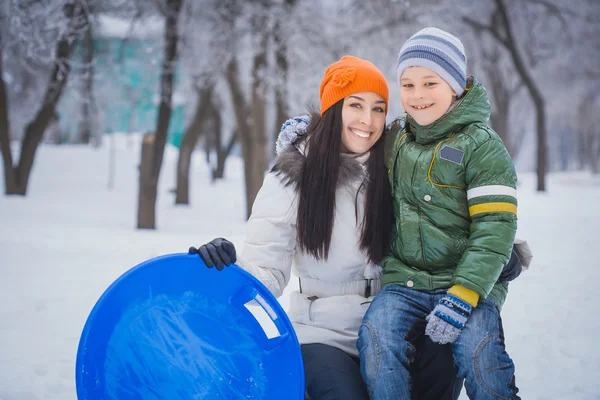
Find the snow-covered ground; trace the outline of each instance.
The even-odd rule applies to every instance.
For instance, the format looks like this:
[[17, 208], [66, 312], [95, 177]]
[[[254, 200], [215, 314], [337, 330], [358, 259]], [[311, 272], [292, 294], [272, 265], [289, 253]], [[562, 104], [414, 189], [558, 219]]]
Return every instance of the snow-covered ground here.
[[[193, 159], [190, 207], [174, 206], [176, 150], [167, 147], [160, 183], [156, 231], [136, 231], [138, 145], [128, 146], [125, 137], [115, 137], [115, 174], [113, 189], [108, 190], [111, 139], [106, 139], [103, 148], [43, 145], [38, 151], [27, 197], [0, 197], [0, 400], [75, 400], [74, 367], [79, 336], [90, 310], [107, 286], [125, 271], [144, 260], [167, 253], [185, 252], [190, 245], [197, 245], [218, 236], [227, 237], [242, 246], [244, 227], [244, 200], [242, 163], [234, 156], [228, 161], [225, 181], [211, 184], [203, 156], [199, 154]], [[527, 238], [535, 253], [532, 268], [513, 283], [503, 313], [508, 350], [517, 366], [517, 382], [523, 399], [600, 399], [600, 346], [596, 335], [600, 332], [600, 263], [597, 251], [600, 222], [600, 177], [584, 173], [553, 174], [548, 177], [548, 193], [535, 193], [535, 175], [526, 173], [520, 175], [519, 202], [519, 236]], [[280, 302], [287, 307], [287, 297], [285, 293]]]

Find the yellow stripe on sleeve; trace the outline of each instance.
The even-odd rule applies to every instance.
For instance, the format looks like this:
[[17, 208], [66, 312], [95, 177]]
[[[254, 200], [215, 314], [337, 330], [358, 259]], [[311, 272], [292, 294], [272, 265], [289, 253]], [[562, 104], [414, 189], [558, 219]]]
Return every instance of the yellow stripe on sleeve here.
[[492, 212], [507, 212], [512, 213], [516, 215], [517, 213], [517, 206], [511, 203], [501, 202], [492, 202], [488, 203], [484, 203], [475, 205], [469, 207], [469, 211], [470, 217], [481, 213]]

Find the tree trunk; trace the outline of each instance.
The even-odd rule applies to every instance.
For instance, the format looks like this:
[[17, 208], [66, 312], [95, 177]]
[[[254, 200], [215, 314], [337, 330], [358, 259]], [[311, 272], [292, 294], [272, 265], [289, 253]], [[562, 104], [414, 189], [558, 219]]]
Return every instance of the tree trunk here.
[[504, 143], [513, 160], [516, 156], [517, 150], [513, 136], [514, 134], [509, 128], [508, 122], [509, 120], [510, 102], [513, 97], [513, 93], [509, 89], [500, 69], [500, 54], [497, 47], [487, 51], [483, 48], [484, 44], [482, 41], [481, 52], [485, 60], [485, 69], [490, 85], [493, 98], [493, 111], [490, 117], [490, 122], [492, 127], [498, 134]]
[[7, 194], [16, 193], [17, 188], [16, 175], [13, 166], [10, 138], [10, 127], [8, 105], [9, 107], [3, 75], [3, 43], [0, 31], [0, 144], [3, 157], [3, 161], [5, 181], [5, 193]]
[[593, 156], [591, 162], [592, 172], [595, 176], [596, 175], [600, 174], [600, 138], [596, 137], [595, 144], [595, 153], [594, 151], [595, 156], [594, 157]]
[[227, 158], [230, 154], [237, 140], [238, 135], [236, 130], [234, 131], [231, 136], [227, 145], [224, 149], [219, 149], [218, 153], [216, 169], [213, 170], [213, 179], [222, 179], [224, 176], [225, 163]]
[[[219, 109], [215, 104], [214, 100], [210, 105], [211, 109], [211, 125], [213, 132], [214, 141], [213, 142], [217, 160], [217, 166], [221, 158], [222, 146], [222, 121]], [[213, 182], [217, 179], [216, 174], [216, 169], [213, 167], [211, 167], [211, 181]], [[208, 140], [207, 142], [207, 148], [208, 146]]]
[[273, 139], [272, 153], [275, 154], [276, 146], [273, 144], [276, 143], [281, 129], [286, 120], [290, 118], [289, 113], [287, 97], [287, 89], [283, 88], [277, 88], [275, 92], [276, 119], [275, 128]]
[[536, 111], [537, 151], [537, 191], [546, 191], [545, 179], [547, 168], [546, 154], [547, 154], [545, 119], [545, 107], [543, 98], [527, 68], [518, 50], [517, 44], [513, 36], [511, 23], [503, 0], [495, 0], [506, 32], [506, 46], [510, 54], [516, 69], [529, 91], [535, 106]]
[[153, 174], [153, 160], [155, 141], [155, 133], [146, 133], [143, 138], [142, 144], [141, 157], [139, 168], [139, 175], [140, 189], [138, 195], [138, 229], [154, 229], [155, 225], [155, 218], [154, 207], [156, 198], [157, 186]]
[[227, 144], [224, 148], [222, 145], [222, 122], [221, 115], [219, 111], [221, 108], [217, 102], [213, 101], [212, 105], [213, 109], [212, 113], [213, 117], [213, 124], [215, 135], [215, 146], [217, 158], [216, 166], [212, 170], [212, 180], [221, 179], [224, 177], [225, 162], [231, 151], [237, 139], [237, 130], [233, 131]]
[[578, 163], [578, 168], [582, 170], [589, 167], [595, 173], [597, 173], [598, 167], [598, 157], [600, 154], [600, 134], [598, 131], [598, 123], [600, 120], [596, 111], [595, 99], [596, 91], [591, 91], [580, 99], [578, 109], [576, 116], [576, 152], [574, 156]]
[[[164, 57], [161, 75], [161, 93], [157, 124], [152, 151], [151, 170], [152, 174], [149, 186], [143, 184], [141, 173], [139, 187], [140, 193], [138, 198], [145, 200], [139, 202], [138, 219], [138, 229], [156, 229], [155, 219], [158, 181], [162, 164], [167, 135], [171, 114], [171, 109], [174, 73], [177, 56], [178, 34], [178, 18], [183, 0], [168, 0], [167, 5], [165, 26], [164, 51]], [[140, 220], [139, 216], [144, 216], [145, 220]]]
[[[545, 191], [545, 180], [547, 168], [546, 153], [547, 155], [545, 118], [545, 107], [543, 98], [527, 68], [519, 52], [518, 47], [513, 35], [511, 21], [508, 16], [507, 10], [503, 0], [494, 0], [497, 6], [498, 18], [493, 18], [493, 25], [484, 25], [479, 22], [468, 17], [463, 17], [463, 20], [475, 28], [489, 31], [495, 39], [505, 47], [509, 52], [514, 65], [521, 79], [527, 88], [534, 104], [536, 111], [537, 167], [537, 191]], [[498, 24], [505, 29], [504, 36], [500, 33]]]
[[83, 80], [82, 97], [83, 99], [81, 112], [82, 114], [78, 134], [80, 143], [89, 144], [92, 136], [93, 123], [92, 120], [93, 93], [93, 63], [94, 47], [91, 23], [88, 24], [82, 44], [83, 48], [83, 62], [84, 66], [83, 71]]
[[246, 147], [248, 151], [245, 158], [246, 182], [246, 202], [247, 216], [250, 216], [253, 203], [255, 198], [263, 183], [265, 170], [267, 169], [266, 144], [267, 140], [266, 131], [266, 94], [262, 82], [262, 76], [266, 67], [267, 57], [265, 50], [266, 46], [266, 34], [263, 38], [263, 44], [258, 52], [254, 57], [252, 76], [252, 102], [251, 106], [252, 126], [243, 139], [246, 143]]
[[[70, 70], [69, 57], [72, 51], [73, 35], [76, 29], [81, 29], [80, 25], [82, 18], [86, 18], [83, 8], [74, 4], [67, 4], [64, 8], [64, 13], [69, 22], [69, 27], [56, 44], [55, 62], [46, 91], [44, 95], [42, 105], [31, 122], [26, 125], [24, 137], [22, 143], [18, 166], [7, 168], [13, 175], [13, 183], [9, 188], [7, 178], [6, 194], [26, 195], [30, 175], [38, 146], [50, 121], [55, 113], [56, 106], [63, 92]], [[6, 162], [6, 153], [3, 153]], [[86, 24], [90, 21], [84, 20]]]
[[192, 154], [202, 133], [203, 127], [205, 122], [209, 116], [210, 112], [210, 103], [213, 91], [212, 83], [210, 86], [200, 89], [194, 116], [183, 137], [180, 145], [177, 172], [177, 183], [175, 204], [189, 204], [189, 175], [191, 159]]
[[[249, 217], [251, 212], [251, 208], [254, 198], [260, 187], [256, 188], [256, 180], [253, 181], [252, 174], [252, 156], [251, 143], [252, 137], [251, 128], [248, 122], [249, 111], [240, 85], [238, 73], [237, 61], [234, 57], [230, 62], [227, 68], [227, 78], [234, 107], [234, 111], [237, 125], [244, 164], [246, 200], [246, 216]], [[264, 158], [264, 148], [261, 156]]]

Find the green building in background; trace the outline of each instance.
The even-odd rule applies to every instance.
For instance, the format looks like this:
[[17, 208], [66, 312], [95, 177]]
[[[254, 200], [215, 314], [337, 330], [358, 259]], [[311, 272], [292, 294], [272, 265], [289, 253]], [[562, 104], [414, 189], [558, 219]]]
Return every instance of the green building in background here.
[[[93, 43], [94, 58], [93, 63], [93, 106], [92, 110], [94, 130], [107, 134], [115, 132], [138, 132], [143, 133], [155, 130], [157, 121], [160, 96], [160, 77], [162, 68], [163, 48], [162, 34], [150, 33], [144, 35], [136, 34], [124, 39], [120, 37], [118, 27], [111, 29], [110, 22], [94, 36]], [[78, 45], [73, 54], [74, 68], [58, 108], [58, 112], [61, 134], [69, 140], [75, 137], [81, 120], [83, 96], [82, 89], [84, 84], [81, 74], [77, 75], [77, 65], [81, 66], [82, 54], [82, 47]], [[181, 62], [176, 65], [172, 110], [167, 141], [178, 147], [184, 132], [184, 101], [178, 89], [181, 79]]]

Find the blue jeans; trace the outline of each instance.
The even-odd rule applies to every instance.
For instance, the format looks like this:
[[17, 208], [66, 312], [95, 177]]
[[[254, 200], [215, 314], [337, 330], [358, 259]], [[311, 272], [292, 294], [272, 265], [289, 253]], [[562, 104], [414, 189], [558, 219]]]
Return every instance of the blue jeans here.
[[[387, 285], [376, 296], [365, 316], [360, 330], [357, 344], [361, 365], [361, 373], [369, 391], [369, 395], [373, 400], [396, 399], [410, 399], [411, 386], [410, 369], [416, 353], [415, 340], [424, 333], [425, 319], [441, 298], [446, 294], [446, 290], [423, 292], [409, 289], [399, 285]], [[458, 369], [458, 378], [465, 378], [465, 388], [470, 399], [518, 399], [514, 375], [514, 364], [505, 350], [503, 333], [500, 315], [495, 303], [490, 299], [480, 299], [478, 306], [474, 309], [458, 339], [452, 345], [455, 365]]]

